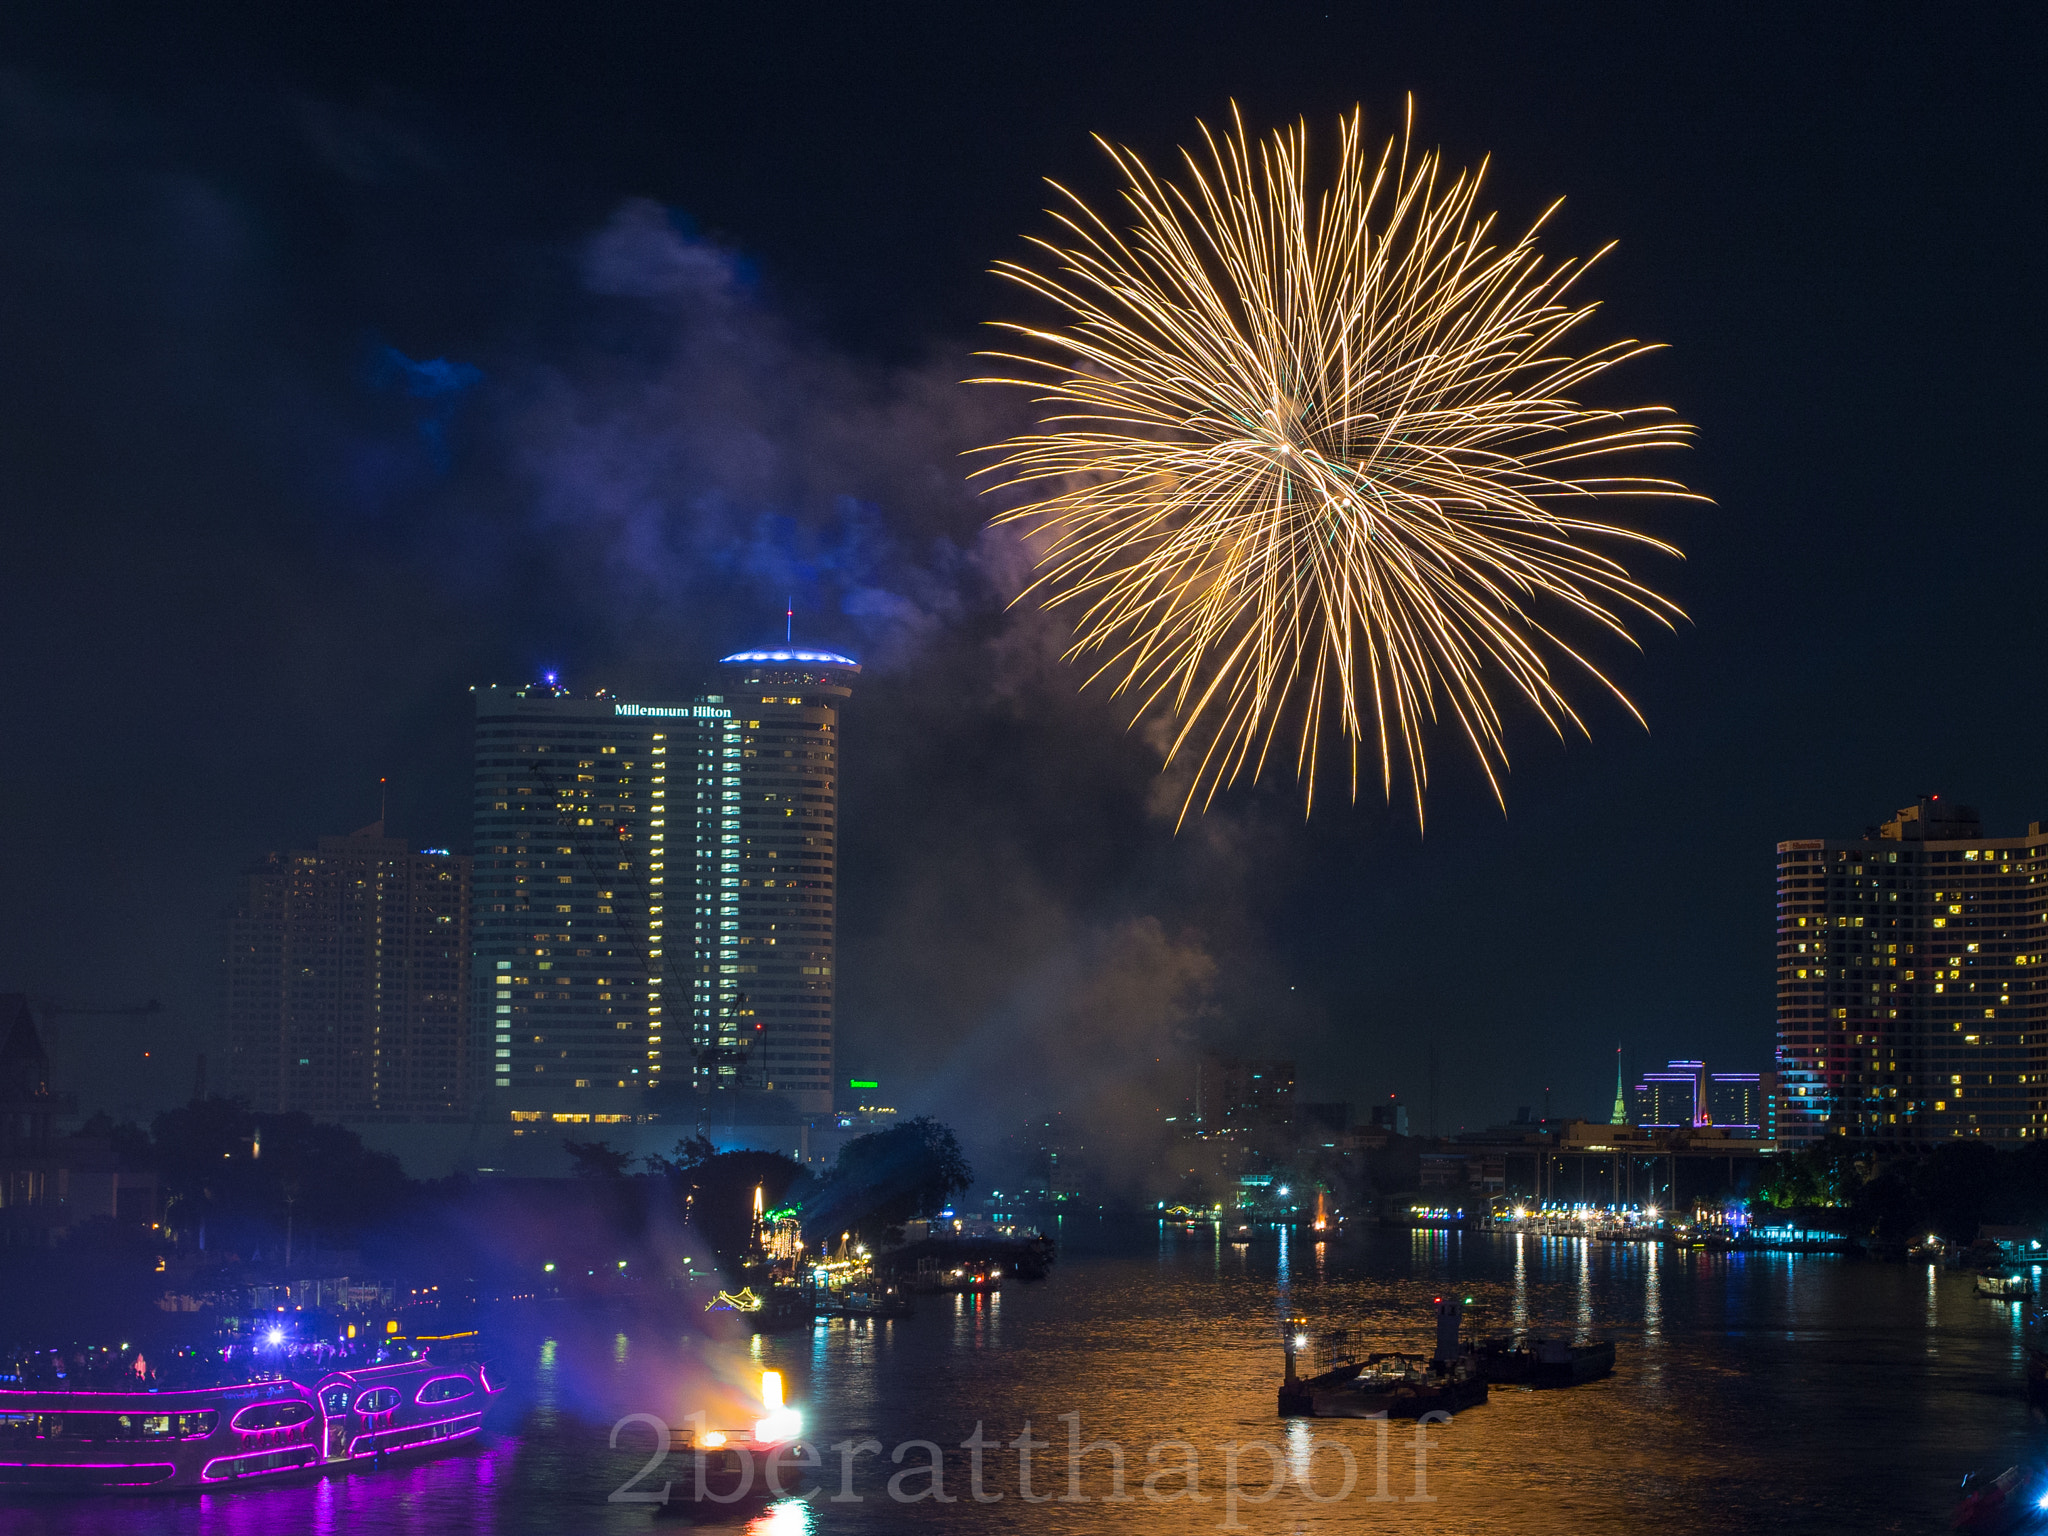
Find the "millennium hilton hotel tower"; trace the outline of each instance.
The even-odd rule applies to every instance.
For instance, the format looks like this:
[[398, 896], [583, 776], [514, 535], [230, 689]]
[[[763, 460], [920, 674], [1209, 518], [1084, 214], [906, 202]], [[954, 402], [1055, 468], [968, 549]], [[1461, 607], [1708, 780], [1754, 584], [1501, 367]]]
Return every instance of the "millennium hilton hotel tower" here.
[[630, 1123], [684, 1113], [675, 1094], [753, 1091], [800, 1115], [831, 1110], [839, 708], [860, 668], [843, 655], [785, 647], [723, 658], [721, 691], [684, 702], [627, 701], [603, 691], [580, 697], [554, 683], [476, 689], [474, 980], [479, 1058], [489, 1063], [486, 1113], [518, 1130]]
[[1778, 844], [1779, 1137], [1794, 1147], [1831, 1135], [1916, 1145], [1965, 1136], [2010, 1143], [2048, 1134], [2048, 833], [2038, 821], [2023, 835], [1985, 836], [1974, 810], [1929, 796], [1854, 841], [1798, 840]]

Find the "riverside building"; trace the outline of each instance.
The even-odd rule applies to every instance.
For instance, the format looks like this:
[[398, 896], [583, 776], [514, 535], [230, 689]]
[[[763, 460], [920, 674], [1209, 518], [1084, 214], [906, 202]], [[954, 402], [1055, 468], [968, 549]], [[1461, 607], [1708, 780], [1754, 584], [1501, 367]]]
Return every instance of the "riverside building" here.
[[737, 924], [721, 912], [717, 959], [702, 958], [696, 1008], [705, 1087], [755, 1087], [785, 1097], [790, 1108], [806, 1114], [828, 1114], [833, 1106], [839, 712], [860, 669], [852, 659], [832, 653], [786, 647], [738, 653], [722, 659], [724, 700], [732, 710], [740, 748], [739, 796], [725, 801], [717, 832], [721, 893], [737, 893]]
[[1703, 1060], [1671, 1060], [1663, 1070], [1646, 1071], [1633, 1089], [1634, 1109], [1628, 1123], [1656, 1132], [1680, 1132], [1716, 1127], [1737, 1138], [1776, 1140], [1778, 1084], [1776, 1072], [1710, 1072]]
[[555, 683], [476, 689], [474, 1008], [490, 1118], [524, 1133], [681, 1117], [688, 1092], [756, 1090], [801, 1113], [830, 1111], [838, 707], [859, 667], [843, 656], [787, 649], [726, 657], [726, 691], [669, 703], [575, 694]]
[[1855, 840], [1793, 840], [1778, 845], [1779, 1140], [1787, 1146], [1809, 1145], [1828, 1135], [1917, 1145], [1968, 1136], [2010, 1144], [2048, 1131], [2048, 928], [2048, 835], [2037, 821], [2022, 835], [1985, 835], [1974, 810], [1930, 795]]
[[473, 1106], [472, 1042], [466, 980], [470, 948], [471, 860], [442, 849], [415, 850], [377, 822], [346, 837], [321, 838], [315, 850], [273, 855], [247, 872], [242, 897], [223, 922], [222, 1011], [228, 1043], [228, 1091], [259, 1110], [371, 1121], [460, 1120]]

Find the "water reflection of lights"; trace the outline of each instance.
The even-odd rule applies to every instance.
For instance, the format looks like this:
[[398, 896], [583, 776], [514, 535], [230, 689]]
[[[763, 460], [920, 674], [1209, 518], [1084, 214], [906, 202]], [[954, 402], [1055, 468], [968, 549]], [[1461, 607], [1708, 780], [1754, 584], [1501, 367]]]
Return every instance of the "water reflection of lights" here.
[[1577, 1307], [1579, 1338], [1589, 1338], [1593, 1327], [1592, 1262], [1589, 1239], [1579, 1239], [1577, 1246]]
[[1644, 1321], [1646, 1338], [1654, 1338], [1661, 1330], [1661, 1244], [1649, 1244], [1644, 1250], [1644, 1274], [1645, 1302]]
[[1315, 1443], [1309, 1426], [1300, 1419], [1293, 1419], [1288, 1422], [1285, 1434], [1286, 1443], [1285, 1448], [1289, 1477], [1297, 1486], [1308, 1487]]
[[1517, 1330], [1526, 1329], [1528, 1325], [1527, 1282], [1527, 1238], [1518, 1232], [1514, 1238], [1514, 1298], [1512, 1312], [1512, 1327]]
[[744, 1529], [747, 1536], [807, 1536], [817, 1530], [816, 1512], [808, 1498], [798, 1496], [784, 1499], [772, 1504], [748, 1522]]
[[991, 1347], [999, 1341], [999, 1331], [1001, 1296], [1000, 1290], [964, 1291], [954, 1293], [955, 1321], [954, 1335], [957, 1344], [978, 1348]]

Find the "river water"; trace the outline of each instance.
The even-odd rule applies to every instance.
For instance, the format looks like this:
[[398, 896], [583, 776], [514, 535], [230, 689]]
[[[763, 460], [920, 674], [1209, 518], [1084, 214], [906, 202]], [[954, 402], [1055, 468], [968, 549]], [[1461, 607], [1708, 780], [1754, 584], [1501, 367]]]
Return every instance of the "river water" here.
[[[2048, 1439], [2022, 1392], [2018, 1309], [1976, 1297], [1969, 1275], [1816, 1256], [1730, 1255], [1500, 1235], [1377, 1231], [1339, 1242], [1236, 1245], [1171, 1229], [1114, 1244], [1090, 1229], [1069, 1232], [1052, 1278], [983, 1297], [927, 1297], [914, 1318], [713, 1344], [677, 1323], [550, 1307], [506, 1315], [501, 1332], [516, 1385], [493, 1406], [488, 1436], [472, 1450], [437, 1460], [216, 1494], [18, 1503], [0, 1508], [0, 1531], [75, 1536], [393, 1536], [398, 1533], [558, 1536], [680, 1528], [649, 1505], [609, 1497], [659, 1489], [672, 1467], [635, 1482], [655, 1443], [650, 1425], [617, 1421], [636, 1412], [679, 1424], [695, 1408], [727, 1420], [761, 1368], [781, 1369], [822, 1453], [808, 1493], [748, 1514], [699, 1513], [695, 1521], [757, 1536], [858, 1536], [942, 1528], [996, 1533], [1337, 1532], [1668, 1533], [1941, 1531], [1965, 1470], [2009, 1465]], [[1432, 1298], [1448, 1288], [1469, 1296], [1480, 1333], [1518, 1325], [1604, 1334], [1620, 1341], [1615, 1375], [1571, 1390], [1495, 1389], [1488, 1403], [1417, 1435], [1414, 1425], [1277, 1419], [1278, 1318], [1294, 1311], [1318, 1325], [1363, 1324], [1390, 1347], [1428, 1348]], [[1087, 1453], [1069, 1484], [1069, 1433], [1122, 1451], [1124, 1503], [1107, 1447]], [[1034, 1441], [1028, 1502], [1015, 1443], [1028, 1424]], [[979, 1503], [968, 1439], [981, 1425]], [[932, 1491], [934, 1458], [947, 1502], [911, 1496]]]

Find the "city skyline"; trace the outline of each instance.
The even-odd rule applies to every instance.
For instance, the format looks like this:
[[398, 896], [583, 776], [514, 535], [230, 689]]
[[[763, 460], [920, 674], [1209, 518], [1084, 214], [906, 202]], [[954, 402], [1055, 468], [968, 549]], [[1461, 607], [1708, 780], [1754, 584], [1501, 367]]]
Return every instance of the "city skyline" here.
[[[2011, 703], [2008, 660], [2032, 654], [2028, 606], [1981, 572], [2029, 549], [2021, 458], [1935, 446], [2022, 437], [2039, 386], [1982, 311], [1986, 295], [2032, 291], [2034, 201], [2011, 242], [1957, 241], [1897, 208], [2011, 205], [2000, 164], [2040, 141], [2023, 48], [1981, 48], [1938, 26], [1911, 45], [1788, 16], [1766, 49], [1735, 19], [1497, 17], [1473, 35], [1421, 14], [1286, 9], [1192, 27], [1104, 17], [1080, 66], [1056, 25], [955, 17], [923, 41], [934, 68], [832, 26], [790, 40], [737, 13], [701, 33], [657, 25], [600, 69], [537, 93], [530, 71], [568, 46], [546, 21], [509, 20], [486, 56], [435, 21], [400, 42], [324, 20], [288, 37], [3, 22], [24, 91], [8, 97], [0, 204], [27, 238], [4, 248], [10, 343], [0, 361], [22, 428], [0, 449], [14, 557], [0, 568], [17, 740], [0, 836], [21, 876], [0, 892], [0, 982], [74, 1009], [163, 1008], [56, 1018], [58, 1070], [86, 1055], [113, 1108], [178, 1102], [214, 1038], [215, 917], [252, 861], [372, 822], [389, 778], [388, 828], [418, 847], [465, 847], [473, 821], [468, 685], [560, 674], [632, 698], [694, 697], [710, 662], [785, 628], [863, 664], [840, 784], [833, 1048], [847, 1072], [1008, 1119], [1088, 1093], [1144, 1101], [1157, 1047], [1191, 1033], [1312, 1064], [1333, 1098], [1422, 1100], [1434, 1047], [1441, 1124], [1485, 1124], [1539, 1095], [1596, 1115], [1612, 1104], [1612, 1051], [1761, 1068], [1776, 1041], [1774, 846], [1794, 834], [1846, 839], [1924, 787], [1972, 800], [1996, 829], [2039, 816], [2043, 726]], [[1519, 716], [1506, 815], [1449, 740], [1433, 758], [1427, 835], [1405, 807], [1320, 795], [1310, 828], [1289, 785], [1233, 789], [1204, 828], [1173, 831], [1183, 793], [1124, 701], [1076, 692], [1064, 625], [1011, 602], [1028, 561], [964, 481], [964, 450], [1011, 435], [1026, 417], [966, 379], [989, 318], [1034, 319], [985, 269], [1027, 255], [1051, 174], [1098, 208], [1115, 198], [1091, 131], [1163, 165], [1237, 100], [1251, 136], [1363, 107], [1374, 143], [1398, 130], [1411, 92], [1422, 142], [1461, 166], [1490, 151], [1488, 204], [1519, 230], [1561, 195], [1545, 248], [1607, 255], [1587, 339], [1654, 338], [1627, 398], [1671, 399], [1702, 429], [1683, 471], [1714, 506], [1674, 505], [1667, 590], [1693, 622], [1597, 658], [1653, 726], [1603, 706], [1568, 747]], [[706, 62], [788, 51], [814, 68], [743, 83]], [[954, 130], [933, 142], [931, 82], [952, 78]], [[890, 178], [844, 173], [848, 124]], [[1870, 691], [1940, 706], [1876, 710]]]
[[677, 1516], [788, 1536], [949, 1529], [1666, 1531], [1992, 1529], [2048, 1504], [2048, 716], [2031, 708], [2043, 270], [2048, 268], [2048, 7], [1348, 4], [581, 6], [176, 7], [0, 6], [0, 1458], [0, 1506], [152, 1536], [299, 1528], [533, 1536]]

